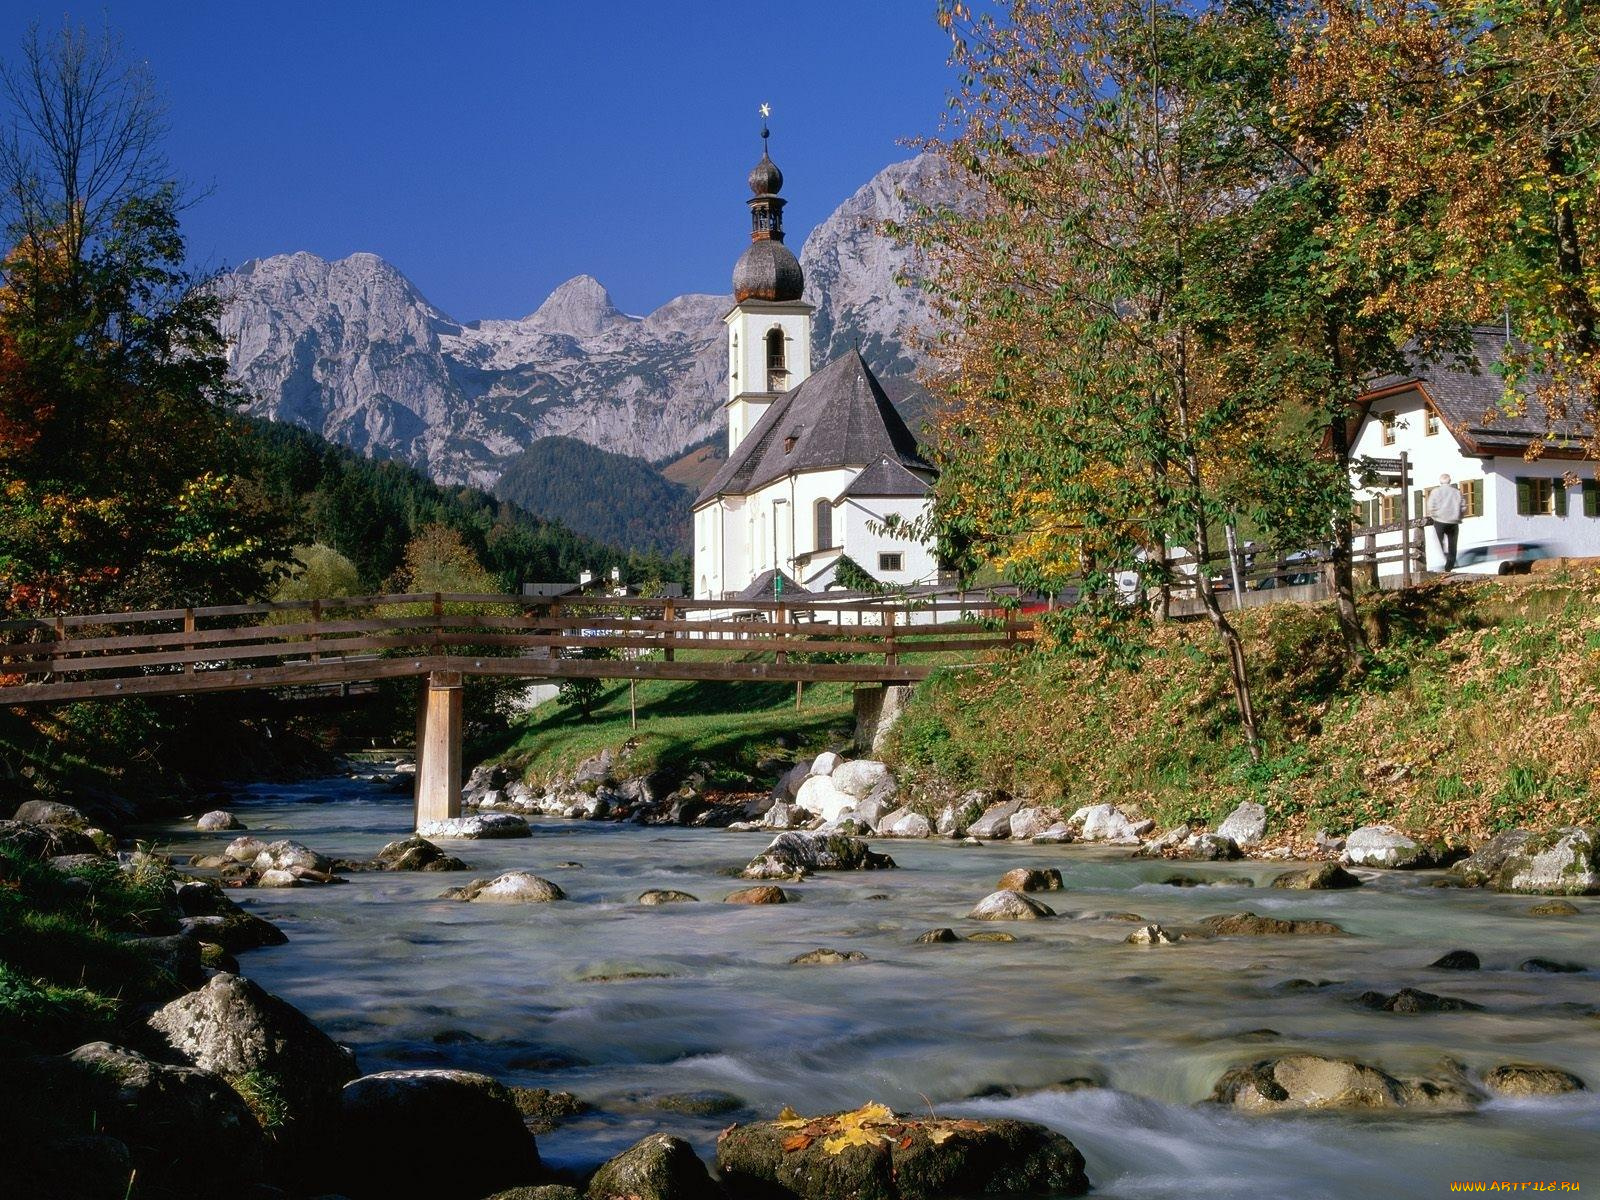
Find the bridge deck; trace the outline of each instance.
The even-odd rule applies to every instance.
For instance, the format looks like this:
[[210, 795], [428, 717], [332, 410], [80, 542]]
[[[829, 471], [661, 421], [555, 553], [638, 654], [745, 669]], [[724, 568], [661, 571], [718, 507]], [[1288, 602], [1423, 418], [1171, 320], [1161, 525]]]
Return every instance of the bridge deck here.
[[[966, 604], [902, 605], [858, 598], [820, 605], [626, 598], [560, 599], [439, 593], [370, 596], [139, 612], [84, 614], [0, 623], [0, 705], [343, 683], [445, 673], [558, 680], [571, 678], [884, 683], [914, 682], [937, 669], [925, 657], [955, 655], [968, 661], [1031, 641], [1033, 626], [991, 607]], [[916, 654], [919, 662], [901, 663], [902, 654]]]

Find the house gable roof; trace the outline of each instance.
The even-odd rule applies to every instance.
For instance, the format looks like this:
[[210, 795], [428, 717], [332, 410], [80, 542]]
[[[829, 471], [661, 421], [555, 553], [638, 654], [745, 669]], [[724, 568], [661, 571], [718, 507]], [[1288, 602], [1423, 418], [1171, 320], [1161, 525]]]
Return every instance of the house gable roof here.
[[780, 576], [782, 580], [781, 597], [802, 598], [813, 594], [782, 571], [768, 569], [760, 574], [743, 589], [737, 593], [737, 599], [747, 601], [769, 600], [774, 598], [774, 578]]
[[1372, 381], [1359, 398], [1352, 419], [1352, 437], [1372, 404], [1412, 389], [1419, 391], [1466, 453], [1478, 456], [1523, 456], [1534, 443], [1542, 444], [1544, 453], [1557, 457], [1580, 455], [1591, 430], [1581, 421], [1553, 418], [1537, 391], [1549, 382], [1548, 376], [1534, 375], [1518, 385], [1518, 391], [1525, 399], [1524, 412], [1513, 414], [1505, 412], [1505, 383], [1495, 367], [1500, 361], [1506, 342], [1502, 329], [1481, 326], [1471, 331], [1469, 345], [1463, 357], [1420, 366], [1410, 374], [1391, 374]]
[[697, 507], [723, 494], [746, 495], [790, 473], [854, 466], [865, 467], [885, 458], [906, 467], [932, 472], [932, 468], [921, 456], [916, 441], [859, 352], [851, 349], [775, 400], [696, 499]]

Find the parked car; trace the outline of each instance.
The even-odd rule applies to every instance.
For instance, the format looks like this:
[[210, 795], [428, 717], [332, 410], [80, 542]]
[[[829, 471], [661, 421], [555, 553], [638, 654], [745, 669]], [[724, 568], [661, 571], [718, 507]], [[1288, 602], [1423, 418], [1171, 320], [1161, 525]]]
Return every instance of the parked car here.
[[1283, 560], [1284, 566], [1281, 571], [1262, 577], [1253, 585], [1256, 590], [1262, 590], [1312, 584], [1318, 580], [1317, 564], [1320, 557], [1313, 551], [1306, 550], [1286, 555]]
[[1458, 552], [1455, 572], [1460, 573], [1497, 575], [1524, 574], [1530, 572], [1532, 562], [1553, 555], [1545, 543], [1520, 541], [1495, 541], [1463, 548]]

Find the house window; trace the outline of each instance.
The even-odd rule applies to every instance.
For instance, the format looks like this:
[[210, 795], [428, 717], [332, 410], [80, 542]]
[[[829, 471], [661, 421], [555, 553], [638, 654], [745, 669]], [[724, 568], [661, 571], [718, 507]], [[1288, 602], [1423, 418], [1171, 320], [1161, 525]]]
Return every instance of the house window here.
[[783, 392], [787, 387], [788, 372], [786, 362], [786, 348], [783, 330], [777, 326], [766, 333], [765, 339], [767, 366], [767, 392]]
[[1397, 512], [1399, 505], [1397, 495], [1386, 493], [1377, 498], [1377, 523], [1381, 525], [1394, 523], [1399, 519]]
[[1382, 444], [1386, 446], [1394, 445], [1396, 438], [1396, 412], [1391, 411], [1377, 414], [1380, 423], [1382, 436]]
[[880, 572], [890, 573], [902, 571], [903, 567], [903, 555], [899, 553], [880, 553], [878, 557], [878, 564]]
[[1435, 436], [1441, 431], [1441, 423], [1438, 413], [1428, 408], [1425, 412], [1425, 436]]
[[1582, 481], [1581, 487], [1582, 493], [1583, 514], [1587, 517], [1600, 517], [1600, 482], [1591, 479]]
[[1566, 486], [1561, 479], [1530, 477], [1517, 477], [1517, 514], [1526, 516], [1545, 515], [1566, 516], [1567, 510]]
[[1484, 493], [1483, 480], [1463, 480], [1458, 483], [1458, 488], [1463, 498], [1463, 517], [1479, 517], [1483, 515]]
[[832, 529], [832, 505], [827, 499], [818, 499], [815, 506], [816, 549], [821, 550], [829, 549], [833, 547]]

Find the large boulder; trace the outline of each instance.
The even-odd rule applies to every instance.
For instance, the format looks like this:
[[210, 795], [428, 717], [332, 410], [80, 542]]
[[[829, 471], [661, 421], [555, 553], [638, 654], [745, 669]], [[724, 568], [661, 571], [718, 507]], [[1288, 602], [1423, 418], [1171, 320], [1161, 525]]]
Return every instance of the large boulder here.
[[992, 893], [979, 902], [967, 915], [969, 919], [982, 920], [1034, 920], [1055, 915], [1054, 910], [1024, 893], [1003, 888]]
[[1014, 799], [994, 804], [985, 809], [981, 815], [967, 825], [966, 834], [972, 837], [988, 840], [1009, 838], [1011, 819], [1022, 807], [1022, 801]]
[[1584, 895], [1600, 893], [1600, 835], [1594, 828], [1568, 827], [1528, 839], [1518, 849], [1507, 856], [1501, 869], [1497, 885], [1500, 891], [1552, 895]]
[[224, 810], [211, 810], [197, 819], [196, 826], [197, 831], [204, 832], [241, 830], [248, 828], [231, 813]]
[[501, 1189], [534, 1181], [541, 1167], [533, 1135], [526, 1129], [511, 1092], [492, 1078], [466, 1070], [394, 1070], [358, 1078], [344, 1086], [336, 1168], [328, 1184], [356, 1199], [389, 1200], [401, 1196], [426, 1196], [434, 1200], [475, 1200]]
[[831, 834], [791, 832], [779, 834], [740, 874], [747, 879], [798, 879], [816, 871], [827, 871], [892, 868], [896, 865], [892, 858], [869, 849], [864, 841], [842, 834]]
[[832, 774], [844, 760], [838, 753], [831, 751], [825, 751], [814, 758], [809, 765], [808, 776], [827, 776]]
[[1321, 862], [1301, 871], [1278, 876], [1271, 883], [1272, 888], [1295, 890], [1326, 890], [1347, 889], [1362, 886], [1361, 879], [1334, 862]]
[[449, 855], [434, 843], [416, 834], [410, 837], [387, 843], [367, 865], [371, 869], [387, 871], [455, 871], [468, 869], [467, 864], [458, 858]]
[[774, 885], [761, 885], [735, 891], [724, 897], [724, 903], [747, 905], [764, 905], [788, 903], [788, 896], [781, 888]]
[[1256, 845], [1266, 836], [1267, 814], [1265, 807], [1258, 803], [1246, 801], [1239, 804], [1218, 826], [1217, 833], [1230, 838], [1240, 847], [1245, 848]]
[[1023, 892], [1058, 891], [1065, 887], [1060, 870], [1056, 868], [1014, 868], [1001, 876], [997, 884], [998, 889]]
[[340, 1111], [340, 1089], [358, 1073], [353, 1055], [333, 1041], [296, 1008], [246, 978], [219, 972], [203, 987], [164, 1006], [148, 1022], [178, 1057], [198, 1068], [217, 1073], [238, 1085], [269, 1096], [282, 1117], [274, 1138], [286, 1151], [306, 1147], [325, 1133]]
[[1297, 920], [1262, 916], [1247, 911], [1208, 917], [1201, 922], [1202, 927], [1217, 936], [1333, 935], [1345, 934], [1345, 930], [1337, 924], [1322, 920]]
[[1586, 1084], [1577, 1076], [1559, 1068], [1540, 1064], [1515, 1063], [1498, 1066], [1484, 1073], [1483, 1078], [1484, 1085], [1496, 1093], [1518, 1097], [1559, 1095], [1586, 1090]]
[[1009, 824], [1009, 835], [1012, 840], [1027, 841], [1042, 835], [1051, 827], [1056, 818], [1052, 811], [1037, 807], [1021, 808], [1011, 818]]
[[86, 829], [91, 823], [80, 810], [70, 805], [53, 801], [41, 800], [32, 800], [22, 803], [16, 810], [12, 818], [20, 822], [45, 825], [61, 825], [80, 830]]
[[1141, 836], [1154, 828], [1154, 822], [1150, 820], [1133, 821], [1115, 805], [1101, 804], [1079, 808], [1068, 820], [1068, 825], [1078, 829], [1081, 840], [1123, 845], [1137, 845]]
[[522, 903], [543, 903], [566, 900], [566, 893], [555, 883], [526, 871], [512, 870], [491, 879], [479, 879], [446, 894], [446, 898], [485, 903], [517, 904]]
[[226, 895], [221, 887], [211, 881], [189, 880], [176, 887], [176, 898], [184, 916], [179, 924], [183, 932], [198, 941], [217, 945], [232, 953], [287, 943], [287, 936], [274, 924], [247, 911]]
[[530, 837], [531, 830], [525, 819], [514, 814], [485, 812], [466, 817], [448, 818], [421, 823], [416, 830], [418, 836], [427, 838], [493, 839]]
[[857, 799], [865, 799], [881, 786], [891, 776], [887, 766], [878, 760], [861, 759], [839, 764], [831, 773], [829, 777], [837, 789]]
[[1523, 828], [1512, 828], [1497, 834], [1481, 845], [1470, 855], [1455, 864], [1452, 869], [1465, 886], [1478, 887], [1487, 886], [1496, 882], [1508, 857], [1521, 850], [1524, 845], [1535, 836], [1534, 831]]
[[680, 1138], [658, 1133], [647, 1137], [601, 1166], [589, 1183], [585, 1200], [719, 1200], [722, 1194], [689, 1144]]
[[903, 1119], [880, 1105], [869, 1105], [854, 1112], [810, 1119], [798, 1118], [731, 1126], [718, 1137], [717, 1167], [729, 1194], [775, 1200], [935, 1200], [984, 1194], [1078, 1196], [1089, 1190], [1082, 1156], [1068, 1139], [1037, 1124], [1015, 1120]]
[[293, 874], [296, 868], [325, 874], [331, 871], [333, 865], [330, 859], [298, 842], [290, 840], [280, 840], [266, 845], [259, 853], [251, 864], [255, 870], [264, 874], [270, 871], [284, 871]]
[[1458, 1078], [1403, 1080], [1379, 1068], [1350, 1059], [1339, 1059], [1310, 1054], [1293, 1054], [1232, 1068], [1216, 1083], [1211, 1100], [1247, 1113], [1264, 1114], [1286, 1111], [1333, 1109], [1394, 1109], [1409, 1108], [1457, 1111], [1469, 1110], [1481, 1097], [1468, 1085]]
[[877, 831], [881, 836], [903, 838], [927, 838], [932, 836], [933, 827], [926, 817], [907, 808], [901, 808], [883, 817], [877, 825]]
[[243, 835], [230, 842], [222, 853], [226, 858], [237, 863], [252, 863], [267, 847], [267, 843], [261, 839], [252, 835]]
[[1482, 1011], [1484, 1006], [1456, 997], [1445, 996], [1413, 988], [1405, 988], [1389, 996], [1377, 991], [1364, 992], [1356, 1000], [1357, 1005], [1378, 1011], [1405, 1014], [1469, 1011]]
[[1356, 865], [1396, 869], [1421, 869], [1436, 865], [1436, 857], [1430, 848], [1419, 843], [1390, 825], [1380, 824], [1360, 827], [1347, 837], [1344, 855], [1346, 861]]
[[239, 1094], [219, 1075], [208, 1070], [157, 1063], [132, 1050], [101, 1042], [78, 1047], [69, 1057], [90, 1100], [81, 1130], [95, 1130], [115, 1138], [126, 1145], [142, 1194], [202, 1198], [214, 1197], [221, 1180], [230, 1188], [248, 1184], [261, 1175], [262, 1139], [260, 1124]]
[[796, 797], [797, 806], [828, 821], [836, 820], [845, 811], [854, 808], [857, 797], [839, 789], [830, 775], [812, 775], [801, 785]]
[[785, 831], [800, 829], [811, 823], [815, 817], [795, 803], [778, 801], [769, 808], [760, 824], [763, 829]]
[[857, 802], [852, 810], [844, 815], [857, 821], [863, 828], [877, 830], [890, 815], [897, 815], [907, 810], [897, 808], [885, 797], [886, 793], [881, 790]]
[[44, 824], [12, 820], [0, 822], [0, 846], [9, 846], [26, 857], [41, 861], [68, 855], [87, 854], [100, 854], [100, 849], [86, 833], [62, 824]]

